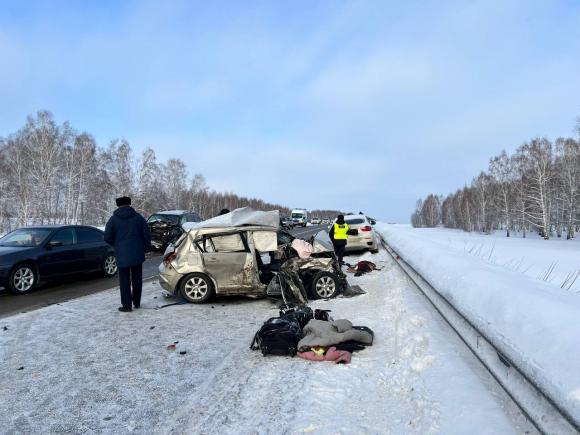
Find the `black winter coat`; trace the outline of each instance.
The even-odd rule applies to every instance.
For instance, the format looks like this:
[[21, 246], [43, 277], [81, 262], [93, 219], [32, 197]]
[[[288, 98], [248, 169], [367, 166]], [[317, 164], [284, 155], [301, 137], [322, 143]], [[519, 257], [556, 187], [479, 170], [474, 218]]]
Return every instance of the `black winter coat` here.
[[145, 219], [131, 207], [119, 207], [106, 224], [104, 240], [114, 247], [118, 267], [122, 268], [139, 265], [145, 261], [145, 252], [151, 251], [151, 238], [149, 229]]

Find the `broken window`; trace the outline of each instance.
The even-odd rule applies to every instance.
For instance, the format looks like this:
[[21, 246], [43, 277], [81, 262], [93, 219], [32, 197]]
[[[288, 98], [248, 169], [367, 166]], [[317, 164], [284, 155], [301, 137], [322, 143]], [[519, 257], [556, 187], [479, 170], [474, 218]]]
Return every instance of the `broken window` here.
[[233, 234], [228, 234], [212, 236], [211, 237], [207, 236], [196, 242], [196, 244], [201, 251], [206, 253], [227, 252], [248, 252], [248, 251], [240, 233], [235, 233]]

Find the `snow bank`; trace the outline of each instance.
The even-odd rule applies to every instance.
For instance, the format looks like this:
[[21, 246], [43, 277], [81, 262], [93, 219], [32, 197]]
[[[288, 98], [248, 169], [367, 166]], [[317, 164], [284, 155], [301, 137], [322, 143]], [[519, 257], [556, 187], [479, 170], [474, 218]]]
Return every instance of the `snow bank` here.
[[577, 295], [518, 273], [456, 251], [445, 244], [423, 237], [423, 230], [401, 225], [389, 225], [380, 223], [376, 228], [389, 245], [451, 302], [458, 310], [471, 319], [475, 326], [490, 338], [499, 349], [538, 383], [560, 406], [568, 411], [576, 420], [580, 421], [580, 300]]
[[439, 244], [463, 254], [482, 259], [491, 264], [501, 266], [506, 269], [522, 273], [532, 278], [547, 282], [560, 289], [564, 283], [566, 288], [576, 292], [580, 292], [580, 279], [573, 280], [580, 269], [580, 238], [569, 240], [561, 238], [553, 238], [549, 240], [544, 240], [535, 233], [529, 231], [524, 239], [521, 234], [513, 233], [507, 238], [504, 231], [497, 231], [491, 234], [485, 234], [452, 229], [436, 228], [423, 228], [418, 230], [422, 239]]

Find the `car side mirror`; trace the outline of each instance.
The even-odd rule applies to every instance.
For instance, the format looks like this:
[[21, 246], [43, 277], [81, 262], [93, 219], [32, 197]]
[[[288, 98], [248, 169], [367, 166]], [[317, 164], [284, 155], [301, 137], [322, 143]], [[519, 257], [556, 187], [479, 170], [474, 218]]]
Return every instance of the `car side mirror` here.
[[372, 225], [376, 225], [376, 221], [374, 220], [370, 220], [370, 224]]
[[52, 240], [54, 241], [50, 241], [47, 246], [48, 249], [51, 249], [55, 247], [61, 246], [64, 244], [60, 241], [56, 241]]

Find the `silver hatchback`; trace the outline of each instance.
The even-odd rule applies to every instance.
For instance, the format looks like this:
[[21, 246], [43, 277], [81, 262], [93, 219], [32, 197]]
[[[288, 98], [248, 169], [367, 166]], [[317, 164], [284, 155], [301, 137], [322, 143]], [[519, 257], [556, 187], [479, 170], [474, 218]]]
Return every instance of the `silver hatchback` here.
[[300, 258], [291, 246], [295, 237], [280, 230], [278, 212], [260, 212], [245, 208], [190, 226], [175, 244], [166, 249], [163, 261], [159, 268], [159, 284], [172, 294], [179, 294], [189, 302], [200, 303], [208, 301], [215, 295], [230, 295], [267, 296], [274, 277], [293, 275], [292, 285], [312, 297], [323, 298], [334, 297], [347, 286], [346, 279], [338, 264], [331, 245], [312, 239], [313, 252], [306, 258]]

